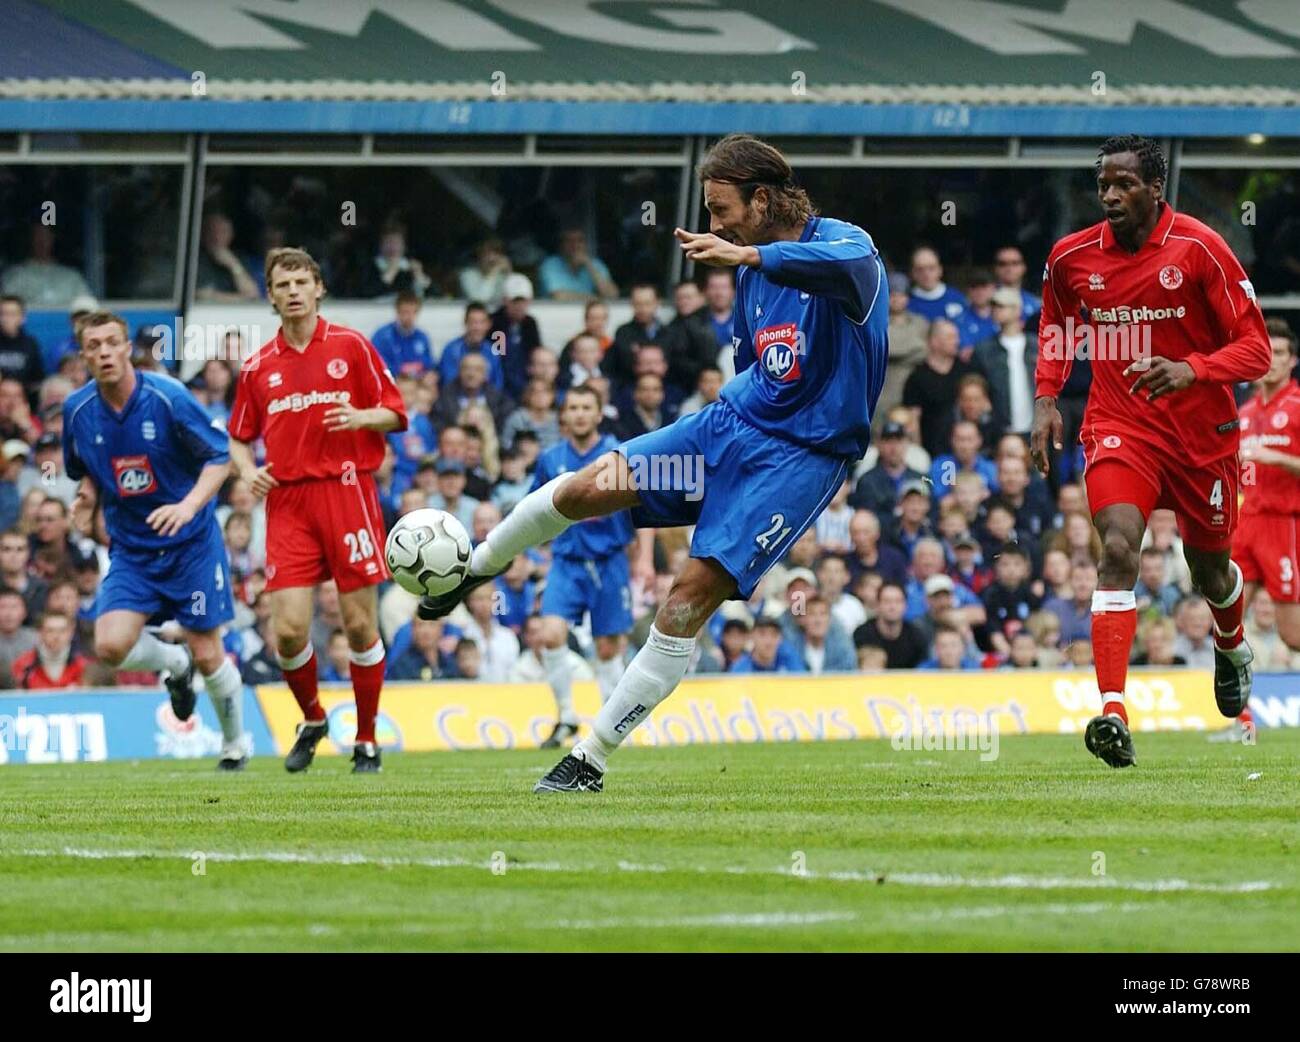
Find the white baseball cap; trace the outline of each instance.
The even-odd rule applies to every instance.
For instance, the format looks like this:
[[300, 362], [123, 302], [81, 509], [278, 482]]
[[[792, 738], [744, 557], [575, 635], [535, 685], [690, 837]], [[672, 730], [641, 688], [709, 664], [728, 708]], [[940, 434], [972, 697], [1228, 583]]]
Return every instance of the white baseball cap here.
[[532, 284], [527, 276], [516, 272], [507, 276], [503, 284], [503, 298], [509, 300], [521, 298], [531, 300], [535, 297]]

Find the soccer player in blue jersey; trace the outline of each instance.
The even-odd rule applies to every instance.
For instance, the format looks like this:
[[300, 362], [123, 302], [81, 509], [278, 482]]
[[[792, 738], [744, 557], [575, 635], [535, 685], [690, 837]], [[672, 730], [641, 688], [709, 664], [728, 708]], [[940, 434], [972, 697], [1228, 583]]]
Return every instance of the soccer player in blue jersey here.
[[[219, 769], [240, 771], [246, 763], [241, 714], [242, 686], [240, 675], [222, 647], [222, 625], [233, 617], [228, 559], [215, 515], [214, 497], [230, 471], [228, 436], [177, 379], [133, 368], [127, 322], [116, 314], [99, 311], [84, 317], [75, 333], [93, 379], [69, 396], [63, 404], [65, 471], [81, 482], [74, 513], [83, 529], [101, 507], [111, 555], [96, 601], [95, 648], [98, 658], [115, 668], [162, 673], [177, 718], [186, 721], [194, 711], [194, 668], [202, 674], [224, 734]], [[186, 644], [168, 644], [145, 630], [146, 622], [159, 613], [180, 622]]]
[[[568, 652], [569, 624], [579, 624], [589, 612], [596, 653], [595, 673], [603, 704], [611, 697], [622, 674], [627, 632], [633, 627], [630, 597], [630, 559], [635, 532], [629, 512], [624, 510], [576, 524], [557, 535], [552, 544], [552, 560], [540, 607], [544, 618], [542, 663], [557, 705], [557, 723], [542, 748], [559, 747], [578, 733], [578, 719], [573, 709], [571, 661]], [[590, 386], [580, 385], [569, 389], [560, 417], [566, 437], [541, 454], [535, 470], [534, 492], [559, 476], [579, 472], [619, 446], [616, 438], [598, 431], [602, 415], [600, 395]], [[643, 578], [647, 567], [653, 576], [651, 537], [636, 549]]]
[[713, 146], [697, 171], [711, 218], [709, 233], [674, 232], [688, 261], [737, 269], [733, 340], [737, 375], [723, 387], [719, 401], [666, 427], [633, 439], [576, 473], [561, 474], [527, 496], [474, 550], [469, 577], [447, 595], [422, 599], [421, 617], [442, 617], [469, 591], [501, 572], [527, 546], [553, 539], [576, 522], [630, 508], [638, 527], [695, 525], [690, 558], [659, 608], [648, 637], [599, 713], [593, 729], [537, 785], [534, 791], [601, 791], [608, 756], [683, 679], [697, 632], [724, 600], [750, 597], [763, 574], [782, 557], [829, 503], [854, 461], [863, 457], [887, 362], [888, 295], [883, 264], [869, 235], [854, 225], [818, 215], [779, 150], [749, 135], [729, 135]]

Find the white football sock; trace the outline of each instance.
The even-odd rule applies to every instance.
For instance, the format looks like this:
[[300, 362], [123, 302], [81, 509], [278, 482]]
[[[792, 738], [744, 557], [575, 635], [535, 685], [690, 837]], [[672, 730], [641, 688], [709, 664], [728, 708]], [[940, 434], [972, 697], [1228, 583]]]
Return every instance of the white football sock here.
[[541, 656], [547, 680], [555, 698], [558, 722], [575, 725], [579, 722], [574, 712], [572, 692], [573, 671], [567, 644], [557, 648], [543, 647]]
[[602, 705], [608, 702], [624, 672], [625, 668], [623, 656], [619, 654], [608, 659], [596, 658], [594, 670], [600, 693]]
[[221, 666], [213, 673], [204, 677], [205, 685], [222, 729], [224, 743], [223, 752], [231, 751], [242, 741], [242, 683], [239, 673], [230, 659], [223, 656]]
[[574, 476], [570, 472], [558, 476], [545, 485], [524, 497], [503, 521], [490, 531], [487, 537], [474, 549], [470, 565], [470, 573], [476, 575], [493, 575], [508, 567], [515, 557], [525, 549], [552, 540], [575, 522], [561, 514], [554, 504], [554, 495], [559, 486]]
[[147, 632], [141, 632], [140, 636], [117, 668], [121, 670], [157, 672], [166, 671], [173, 674], [183, 673], [189, 666], [189, 653], [184, 645], [167, 643]]
[[592, 733], [575, 745], [573, 755], [580, 755], [603, 773], [607, 756], [676, 688], [685, 675], [696, 641], [695, 637], [678, 637], [665, 635], [652, 625], [648, 639], [624, 672], [611, 696], [598, 713]]

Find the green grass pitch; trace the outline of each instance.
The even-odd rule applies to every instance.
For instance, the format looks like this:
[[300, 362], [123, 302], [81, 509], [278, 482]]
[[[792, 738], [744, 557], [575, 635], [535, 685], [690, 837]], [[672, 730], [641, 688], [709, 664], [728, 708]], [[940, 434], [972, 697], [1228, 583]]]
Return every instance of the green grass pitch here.
[[1300, 941], [1300, 731], [1265, 731], [1256, 748], [1208, 744], [1203, 734], [1137, 734], [1138, 766], [1114, 772], [1086, 754], [1078, 737], [1004, 738], [999, 760], [983, 764], [976, 753], [896, 751], [882, 741], [628, 749], [616, 755], [603, 795], [533, 796], [530, 785], [555, 757], [534, 751], [389, 755], [382, 776], [352, 777], [342, 758], [321, 758], [307, 775], [288, 776], [276, 759], [258, 759], [244, 775], [219, 776], [208, 760], [0, 768], [0, 950], [875, 950], [1296, 950]]

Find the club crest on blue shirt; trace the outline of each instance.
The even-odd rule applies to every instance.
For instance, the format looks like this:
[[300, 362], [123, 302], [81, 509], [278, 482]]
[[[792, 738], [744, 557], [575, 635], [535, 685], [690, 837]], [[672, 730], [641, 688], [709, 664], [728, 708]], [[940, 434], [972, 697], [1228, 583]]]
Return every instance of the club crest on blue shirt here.
[[778, 382], [787, 383], [798, 379], [801, 374], [799, 359], [797, 326], [794, 322], [766, 327], [758, 331], [755, 337], [756, 354], [768, 375]]

